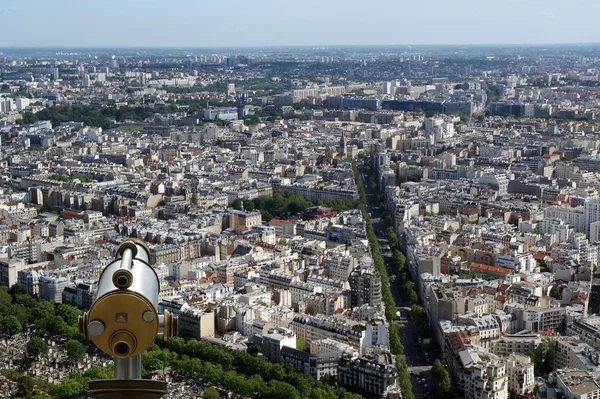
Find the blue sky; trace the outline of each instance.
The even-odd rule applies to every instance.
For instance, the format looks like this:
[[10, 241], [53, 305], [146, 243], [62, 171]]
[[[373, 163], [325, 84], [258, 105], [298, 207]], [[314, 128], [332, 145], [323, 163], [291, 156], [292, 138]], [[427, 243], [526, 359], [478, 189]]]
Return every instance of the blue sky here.
[[600, 43], [600, 31], [597, 27], [597, 19], [600, 14], [600, 0], [428, 0], [422, 1], [400, 0], [102, 0], [0, 0], [0, 47], [34, 46], [45, 47], [77, 46], [160, 47], [276, 46], [287, 45], [381, 45], [404, 44], [526, 44], [549, 43]]

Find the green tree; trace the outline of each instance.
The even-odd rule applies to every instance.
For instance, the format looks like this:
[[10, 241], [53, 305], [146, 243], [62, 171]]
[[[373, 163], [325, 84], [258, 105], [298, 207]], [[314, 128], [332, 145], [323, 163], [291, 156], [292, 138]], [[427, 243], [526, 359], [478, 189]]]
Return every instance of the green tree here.
[[242, 199], [238, 198], [237, 198], [230, 204], [231, 208], [238, 210], [242, 209], [241, 208]]
[[450, 399], [454, 397], [453, 393], [453, 389], [451, 380], [448, 374], [446, 373], [441, 379], [438, 383], [438, 394], [441, 398], [446, 399]]
[[303, 351], [305, 350], [305, 342], [303, 338], [297, 337], [296, 340], [296, 349]]
[[0, 330], [4, 334], [8, 336], [14, 335], [22, 330], [22, 325], [17, 317], [11, 315], [6, 317], [0, 318]]
[[18, 380], [18, 393], [19, 397], [28, 398], [31, 396], [35, 388], [36, 383], [35, 379], [31, 377], [26, 375], [21, 375]]
[[26, 350], [28, 356], [36, 359], [39, 355], [48, 353], [49, 349], [48, 343], [42, 338], [38, 337], [32, 337], [29, 341], [27, 345]]
[[557, 299], [561, 299], [561, 295], [560, 290], [558, 286], [554, 285], [551, 289], [550, 292], [550, 296]]
[[35, 390], [30, 394], [29, 399], [52, 399], [52, 397], [48, 394], [44, 392], [37, 390]]
[[209, 387], [205, 389], [203, 393], [203, 399], [219, 399], [220, 397], [219, 391], [212, 387]]
[[544, 338], [540, 344], [535, 350], [528, 353], [534, 365], [534, 370], [537, 376], [546, 377], [550, 372], [554, 370], [556, 351], [556, 340], [549, 338]]
[[387, 236], [389, 245], [392, 250], [397, 250], [398, 248], [399, 243], [398, 238], [394, 230], [391, 226], [387, 228]]
[[50, 393], [55, 397], [61, 399], [69, 399], [76, 398], [81, 394], [85, 393], [86, 389], [84, 383], [80, 380], [68, 377], [70, 378], [63, 379], [59, 384], [54, 386], [50, 389]]
[[76, 340], [72, 339], [66, 343], [65, 347], [67, 352], [67, 356], [70, 360], [75, 362], [83, 359], [85, 352], [85, 350], [81, 342]]
[[426, 338], [430, 337], [431, 330], [429, 325], [427, 324], [429, 323], [421, 323], [416, 327], [417, 333], [422, 339], [426, 339]]
[[417, 304], [413, 304], [412, 306], [411, 304], [411, 315], [413, 319], [417, 323], [421, 321], [423, 313], [423, 310], [421, 306]]
[[17, 124], [21, 124], [25, 125], [32, 124], [38, 121], [38, 117], [34, 114], [30, 112], [25, 112], [23, 115], [22, 119], [16, 121]]
[[389, 227], [393, 226], [393, 222], [392, 218], [388, 215], [386, 215], [384, 219], [384, 222], [385, 226]]
[[64, 322], [70, 325], [74, 325], [78, 323], [78, 317], [84, 313], [77, 308], [73, 306], [65, 304], [61, 304], [56, 307], [56, 312], [55, 310], [56, 315], [62, 318]]
[[268, 222], [273, 218], [272, 214], [268, 211], [267, 210], [263, 210], [261, 209], [260, 211], [263, 222]]
[[421, 346], [423, 350], [427, 352], [428, 351], [431, 349], [432, 342], [430, 338], [427, 338], [422, 340], [422, 344]]
[[247, 200], [243, 201], [244, 210], [249, 212], [254, 211], [255, 208], [254, 203], [252, 200]]
[[442, 378], [445, 373], [447, 373], [446, 369], [444, 367], [439, 359], [436, 359], [433, 364], [432, 366], [431, 373], [434, 379], [438, 380]]
[[29, 396], [28, 398], [31, 399], [52, 399], [52, 397], [48, 394], [44, 392], [37, 390], [33, 390], [33, 391]]
[[409, 302], [414, 304], [418, 302], [418, 297], [416, 293], [413, 289], [411, 289], [405, 291], [406, 298], [407, 298]]
[[161, 359], [157, 358], [152, 358], [148, 363], [148, 369], [152, 371], [163, 370], [164, 370], [165, 366], [165, 364]]

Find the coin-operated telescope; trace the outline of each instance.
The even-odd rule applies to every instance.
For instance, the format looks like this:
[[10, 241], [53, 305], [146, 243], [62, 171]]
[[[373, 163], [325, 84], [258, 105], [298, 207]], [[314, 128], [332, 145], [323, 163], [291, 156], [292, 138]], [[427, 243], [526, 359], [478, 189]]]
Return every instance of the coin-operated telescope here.
[[89, 394], [98, 399], [108, 398], [112, 399], [141, 397], [158, 399], [166, 393], [166, 382], [141, 379], [142, 363], [142, 353], [154, 343], [157, 336], [166, 339], [177, 335], [178, 325], [177, 318], [165, 310], [163, 314], [158, 313], [159, 280], [156, 273], [149, 263], [150, 251], [146, 244], [138, 240], [127, 240], [118, 247], [115, 259], [103, 271], [100, 276], [94, 301], [88, 312], [79, 318], [79, 331], [95, 344], [99, 349], [114, 358], [114, 380], [91, 381], [89, 385]]

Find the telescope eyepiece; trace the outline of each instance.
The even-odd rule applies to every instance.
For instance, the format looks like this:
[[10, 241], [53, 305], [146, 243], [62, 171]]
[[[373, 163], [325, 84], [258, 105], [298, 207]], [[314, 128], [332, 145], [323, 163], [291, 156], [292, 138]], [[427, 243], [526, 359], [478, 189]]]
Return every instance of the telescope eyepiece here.
[[128, 344], [124, 342], [119, 342], [115, 345], [114, 350], [114, 352], [119, 355], [125, 357], [130, 353], [130, 348]]
[[113, 284], [119, 289], [128, 289], [132, 285], [133, 281], [133, 274], [129, 270], [123, 269], [119, 269], [114, 273], [113, 278]]

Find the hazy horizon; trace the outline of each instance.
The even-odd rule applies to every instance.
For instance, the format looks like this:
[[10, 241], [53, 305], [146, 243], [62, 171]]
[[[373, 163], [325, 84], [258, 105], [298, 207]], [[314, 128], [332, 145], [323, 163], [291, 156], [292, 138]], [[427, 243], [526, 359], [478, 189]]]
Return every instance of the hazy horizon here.
[[0, 0], [0, 16], [5, 34], [0, 37], [0, 48], [194, 48], [384, 46], [464, 46], [600, 44], [600, 31], [596, 27], [595, 15], [600, 14], [600, 3], [596, 0], [574, 0], [570, 2], [555, 0], [500, 0], [491, 5], [479, 0], [458, 0], [454, 2], [431, 0], [425, 7], [418, 3], [405, 4], [389, 0], [374, 0], [367, 3], [356, 0], [305, 0], [298, 4], [269, 0], [246, 1], [234, 0], [207, 3], [199, 0], [174, 0], [168, 3], [158, 0], [107, 0], [102, 3], [90, 3], [79, 0], [20, 0]]

